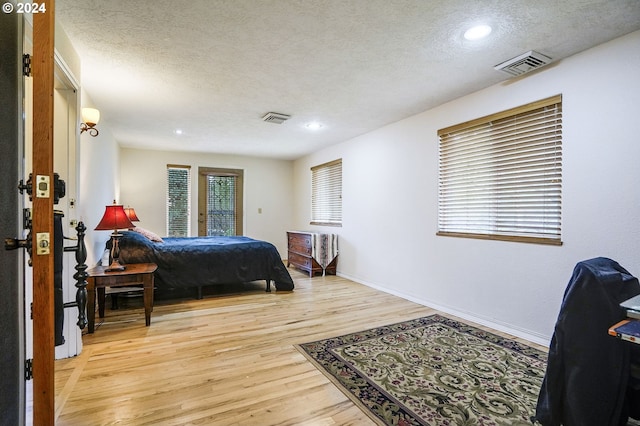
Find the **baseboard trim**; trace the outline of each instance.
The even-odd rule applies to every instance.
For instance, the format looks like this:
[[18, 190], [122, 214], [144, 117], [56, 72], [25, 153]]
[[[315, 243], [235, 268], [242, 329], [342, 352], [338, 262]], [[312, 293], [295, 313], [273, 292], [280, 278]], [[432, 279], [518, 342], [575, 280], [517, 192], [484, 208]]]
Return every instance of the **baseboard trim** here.
[[378, 285], [360, 279], [338, 271], [337, 275], [355, 282], [375, 289], [419, 304], [460, 318], [517, 337], [542, 346], [549, 347], [551, 337], [547, 336], [502, 322], [498, 322], [492, 319], [475, 314], [471, 312], [463, 311], [450, 306], [442, 305], [427, 299], [418, 298]]

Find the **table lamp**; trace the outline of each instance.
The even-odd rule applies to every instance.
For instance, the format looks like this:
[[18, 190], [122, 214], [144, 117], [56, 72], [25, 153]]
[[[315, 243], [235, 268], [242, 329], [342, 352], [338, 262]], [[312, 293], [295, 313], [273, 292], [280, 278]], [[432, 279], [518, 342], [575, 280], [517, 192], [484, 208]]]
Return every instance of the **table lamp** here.
[[128, 206], [127, 208], [124, 208], [125, 213], [131, 222], [137, 222], [141, 220], [137, 217], [135, 210], [134, 209], [134, 208]]
[[133, 228], [134, 226], [124, 210], [122, 205], [115, 204], [114, 200], [114, 204], [106, 206], [105, 212], [100, 222], [94, 230], [113, 230], [111, 237], [111, 264], [104, 270], [108, 272], [113, 271], [121, 271], [125, 269], [125, 266], [119, 263], [119, 248], [118, 241], [122, 234], [118, 233], [118, 229], [126, 229]]

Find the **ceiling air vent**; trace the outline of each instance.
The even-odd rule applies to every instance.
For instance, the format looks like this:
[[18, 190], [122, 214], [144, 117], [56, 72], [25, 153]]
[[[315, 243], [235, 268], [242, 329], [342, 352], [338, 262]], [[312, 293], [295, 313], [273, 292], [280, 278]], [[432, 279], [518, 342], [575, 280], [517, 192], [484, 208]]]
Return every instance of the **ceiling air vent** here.
[[505, 72], [513, 76], [518, 76], [539, 68], [551, 62], [552, 59], [536, 51], [530, 51], [499, 64], [494, 67], [495, 70]]
[[283, 114], [274, 112], [269, 112], [263, 116], [262, 119], [263, 121], [277, 124], [281, 124], [285, 121], [290, 118], [290, 115]]

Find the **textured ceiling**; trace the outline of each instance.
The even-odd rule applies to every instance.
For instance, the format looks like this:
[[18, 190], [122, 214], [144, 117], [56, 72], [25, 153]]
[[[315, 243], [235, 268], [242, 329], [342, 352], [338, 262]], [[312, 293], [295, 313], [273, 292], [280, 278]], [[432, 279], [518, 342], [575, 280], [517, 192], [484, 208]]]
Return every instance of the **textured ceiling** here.
[[[640, 28], [640, 0], [439, 0], [57, 0], [55, 14], [72, 41], [82, 61], [82, 84], [121, 146], [155, 149], [225, 153], [291, 159], [354, 137], [509, 78], [507, 74], [493, 70], [493, 66], [530, 50], [539, 51], [556, 61]], [[489, 38], [469, 43], [461, 35], [475, 23], [487, 23], [494, 28]], [[290, 114], [292, 119], [280, 125], [261, 121], [261, 117], [269, 111]], [[311, 120], [321, 121], [325, 127], [313, 133], [303, 125]], [[175, 135], [175, 129], [183, 129], [183, 135]]]

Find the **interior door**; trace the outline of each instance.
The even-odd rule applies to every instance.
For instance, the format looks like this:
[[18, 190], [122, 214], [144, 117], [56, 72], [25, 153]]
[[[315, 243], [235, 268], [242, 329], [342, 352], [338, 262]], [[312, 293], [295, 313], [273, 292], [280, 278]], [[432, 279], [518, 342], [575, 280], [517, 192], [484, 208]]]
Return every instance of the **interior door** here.
[[221, 169], [200, 167], [198, 175], [198, 236], [226, 236], [243, 235], [243, 170], [235, 169]]
[[[55, 299], [64, 303], [64, 295], [56, 299], [56, 288], [64, 279], [58, 281], [59, 265], [54, 260], [54, 255], [64, 258], [55, 243], [60, 235], [60, 230], [55, 224], [62, 225], [62, 234], [66, 234], [64, 227], [57, 219], [59, 214], [54, 215], [54, 209], [63, 207], [69, 215], [69, 205], [57, 206], [66, 195], [66, 184], [60, 184], [69, 180], [74, 191], [76, 186], [75, 161], [77, 99], [75, 88], [70, 84], [61, 61], [56, 55], [54, 46], [55, 20], [53, 3], [47, 7], [47, 14], [35, 14], [32, 19], [33, 27], [32, 37], [33, 51], [31, 95], [26, 90], [25, 105], [31, 100], [30, 108], [25, 106], [25, 152], [31, 151], [31, 167], [25, 167], [25, 172], [31, 170], [32, 178], [30, 192], [32, 209], [31, 222], [33, 238], [32, 263], [32, 287], [33, 300], [31, 304], [33, 353], [33, 424], [55, 424], [54, 346], [58, 343], [55, 338]], [[55, 173], [55, 167], [61, 167], [64, 174]], [[30, 288], [28, 279], [24, 287]], [[60, 157], [56, 164], [53, 157]]]
[[[75, 237], [77, 186], [76, 158], [78, 138], [77, 133], [78, 85], [72, 78], [62, 62], [54, 52], [53, 77], [53, 148], [52, 152], [53, 170], [65, 184], [65, 193], [52, 207], [63, 214], [63, 234], [68, 237]], [[39, 364], [46, 371], [34, 372], [34, 380], [28, 380], [24, 386], [26, 396], [24, 414], [27, 424], [34, 422], [34, 417], [52, 419], [53, 363], [48, 361], [49, 357], [58, 359], [80, 354], [82, 347], [81, 331], [76, 325], [78, 314], [77, 308], [64, 310], [63, 334], [64, 344], [44, 350], [42, 345], [34, 349], [34, 316], [32, 307], [46, 296], [41, 295], [34, 297], [34, 269], [24, 261], [24, 293], [23, 297], [25, 309], [22, 314], [22, 322], [25, 358], [29, 360], [38, 357], [47, 359]], [[45, 155], [42, 151], [34, 152], [34, 76], [23, 76], [22, 81], [25, 92], [21, 104], [25, 107], [19, 118], [24, 121], [23, 155], [20, 179], [27, 182], [34, 168], [34, 158]], [[63, 256], [63, 302], [73, 301], [75, 297], [75, 257], [72, 252]], [[23, 51], [33, 57], [33, 28], [29, 21], [24, 21]], [[25, 194], [19, 198], [26, 211], [33, 211], [33, 199]], [[37, 389], [46, 389], [47, 396], [36, 398], [34, 381], [40, 379]], [[48, 215], [53, 216], [53, 212], [46, 206], [44, 212], [51, 211]], [[47, 333], [53, 335], [53, 323]], [[42, 329], [37, 340], [42, 341]], [[51, 193], [57, 192], [52, 183]], [[42, 323], [42, 314], [37, 319]], [[47, 376], [47, 380], [42, 380], [42, 376]], [[24, 372], [21, 377], [24, 384]], [[48, 336], [43, 339], [49, 341]]]
[[[72, 238], [76, 235], [75, 227], [77, 223], [76, 206], [78, 184], [76, 166], [77, 146], [78, 140], [77, 135], [78, 85], [56, 55], [55, 60], [54, 81], [54, 170], [65, 183], [66, 193], [53, 208], [63, 213], [63, 232], [65, 237]], [[24, 167], [20, 178], [26, 183], [33, 168], [32, 162], [33, 154], [33, 77], [24, 75]], [[64, 309], [64, 344], [55, 347], [55, 358], [60, 359], [74, 356], [80, 353], [82, 349], [81, 331], [76, 325], [78, 313], [76, 309]], [[73, 277], [75, 270], [75, 258], [71, 252], [63, 256], [63, 302], [75, 301], [76, 286]], [[33, 320], [30, 312], [25, 313], [25, 339], [27, 359], [33, 359]], [[26, 264], [24, 271], [25, 283], [25, 305], [30, 306], [33, 301], [33, 277], [32, 268]], [[26, 22], [24, 46], [25, 53], [32, 54], [32, 27]], [[32, 203], [26, 194], [21, 200], [27, 210], [31, 210]]]

